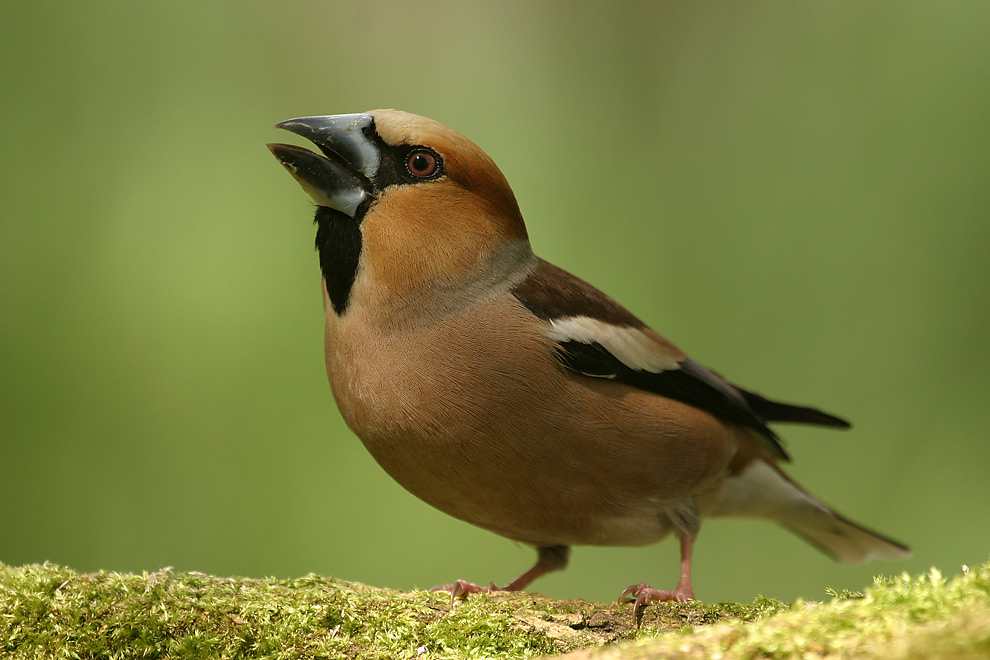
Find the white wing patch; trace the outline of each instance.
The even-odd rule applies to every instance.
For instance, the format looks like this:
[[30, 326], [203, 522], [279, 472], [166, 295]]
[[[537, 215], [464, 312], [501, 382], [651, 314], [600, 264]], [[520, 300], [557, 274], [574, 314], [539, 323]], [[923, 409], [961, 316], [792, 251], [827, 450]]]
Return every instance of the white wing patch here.
[[588, 344], [599, 344], [624, 365], [635, 370], [656, 373], [680, 369], [679, 359], [669, 356], [670, 348], [639, 328], [615, 325], [584, 316], [574, 316], [550, 321], [549, 336], [559, 342], [573, 341]]

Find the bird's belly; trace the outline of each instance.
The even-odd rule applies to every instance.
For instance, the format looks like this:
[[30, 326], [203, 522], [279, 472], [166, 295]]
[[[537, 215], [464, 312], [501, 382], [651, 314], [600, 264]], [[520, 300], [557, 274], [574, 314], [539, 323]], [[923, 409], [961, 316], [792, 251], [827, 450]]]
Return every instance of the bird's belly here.
[[[484, 433], [477, 425], [470, 435], [451, 434], [437, 428], [425, 429], [413, 417], [405, 420], [409, 425], [403, 428], [402, 420], [390, 419], [386, 426], [353, 424], [354, 416], [347, 415], [349, 423], [381, 467], [409, 492], [449, 515], [507, 537], [535, 545], [643, 545], [656, 542], [670, 531], [670, 522], [664, 511], [669, 502], [639, 494], [624, 493], [617, 497], [611, 484], [602, 484], [602, 476], [561, 456], [537, 448], [531, 449], [500, 432]], [[498, 421], [478, 417], [479, 424], [494, 426]], [[518, 438], [539, 440], [539, 431]]]
[[[659, 416], [639, 409], [661, 398], [624, 388], [601, 389], [593, 380], [564, 373], [543, 340], [524, 341], [471, 343], [469, 333], [448, 332], [440, 339], [429, 329], [424, 336], [399, 335], [372, 337], [365, 333], [354, 343], [344, 332], [327, 338], [327, 368], [334, 395], [344, 419], [380, 465], [407, 490], [446, 513], [505, 536], [536, 545], [640, 545], [658, 541], [671, 529], [667, 509], [715, 485], [724, 467], [686, 463], [678, 450], [692, 444], [691, 438], [678, 437]], [[468, 338], [452, 346], [450, 336]]]

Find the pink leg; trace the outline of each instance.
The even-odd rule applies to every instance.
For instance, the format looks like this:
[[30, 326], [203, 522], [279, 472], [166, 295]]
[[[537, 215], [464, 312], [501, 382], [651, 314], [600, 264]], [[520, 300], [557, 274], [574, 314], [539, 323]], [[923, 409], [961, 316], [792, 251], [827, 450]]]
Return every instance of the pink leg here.
[[452, 600], [473, 593], [500, 591], [521, 591], [538, 578], [550, 572], [563, 569], [567, 565], [569, 553], [569, 546], [548, 546], [538, 548], [538, 560], [532, 567], [503, 587], [498, 587], [493, 581], [486, 587], [482, 587], [474, 583], [458, 580], [451, 584], [438, 585], [430, 589], [430, 591], [450, 591]]
[[681, 564], [681, 571], [679, 583], [674, 590], [657, 590], [644, 583], [633, 585], [627, 588], [620, 594], [619, 601], [625, 600], [629, 595], [629, 600], [635, 599], [634, 608], [634, 619], [642, 607], [652, 602], [661, 601], [669, 601], [686, 602], [694, 599], [694, 593], [691, 584], [691, 560], [694, 540], [692, 536], [677, 534], [680, 542]]

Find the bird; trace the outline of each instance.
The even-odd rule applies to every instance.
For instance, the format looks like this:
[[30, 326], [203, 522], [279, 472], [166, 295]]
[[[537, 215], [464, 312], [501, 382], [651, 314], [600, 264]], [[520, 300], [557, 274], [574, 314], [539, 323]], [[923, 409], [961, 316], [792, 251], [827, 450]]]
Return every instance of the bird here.
[[771, 423], [788, 422], [847, 429], [847, 421], [812, 407], [778, 402], [732, 383], [696, 361], [598, 288], [535, 255], [513, 190], [493, 160], [472, 141], [438, 121], [398, 110], [374, 110], [362, 113], [298, 117], [274, 125], [311, 142], [318, 151], [281, 142], [267, 145], [273, 154], [315, 202], [316, 245], [323, 282], [326, 370], [338, 411], [380, 466], [409, 492], [446, 514], [537, 549], [536, 564], [508, 583], [483, 586], [462, 579], [435, 587], [457, 598], [480, 592], [523, 590], [545, 573], [566, 568], [572, 545], [642, 546], [673, 535], [680, 543], [680, 576], [674, 589], [657, 589], [644, 582], [624, 588], [618, 600], [633, 603], [634, 617], [650, 602], [693, 600], [692, 551], [703, 518], [725, 516], [759, 517], [775, 521], [842, 563], [856, 564], [871, 558], [900, 559], [910, 555], [908, 547], [848, 520], [798, 485], [780, 467], [790, 459]]

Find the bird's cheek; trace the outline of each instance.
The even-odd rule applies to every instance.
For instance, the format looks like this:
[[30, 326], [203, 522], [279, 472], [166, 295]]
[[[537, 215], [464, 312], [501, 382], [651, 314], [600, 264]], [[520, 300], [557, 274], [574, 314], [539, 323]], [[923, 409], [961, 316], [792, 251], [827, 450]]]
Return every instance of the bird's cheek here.
[[362, 221], [362, 231], [368, 267], [378, 285], [398, 295], [415, 297], [429, 292], [431, 288], [445, 282], [454, 282], [470, 276], [483, 266], [486, 256], [492, 253], [499, 240], [498, 234], [467, 195], [446, 191], [440, 185], [411, 187], [391, 191], [381, 197], [375, 207]]

